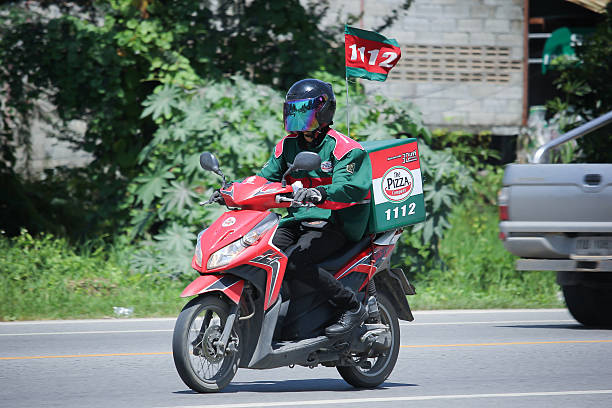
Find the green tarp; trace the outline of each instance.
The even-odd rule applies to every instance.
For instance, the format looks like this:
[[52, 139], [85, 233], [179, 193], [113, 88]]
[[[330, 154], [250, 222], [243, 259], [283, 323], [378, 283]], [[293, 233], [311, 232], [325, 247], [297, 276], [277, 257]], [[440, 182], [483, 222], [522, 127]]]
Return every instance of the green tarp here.
[[575, 52], [575, 48], [581, 44], [585, 35], [587, 35], [594, 31], [590, 28], [574, 28], [562, 27], [552, 32], [552, 35], [547, 40], [544, 47], [542, 62], [542, 73], [545, 74], [547, 70], [552, 68], [552, 64], [555, 59], [561, 56], [565, 56], [571, 59], [577, 59]]

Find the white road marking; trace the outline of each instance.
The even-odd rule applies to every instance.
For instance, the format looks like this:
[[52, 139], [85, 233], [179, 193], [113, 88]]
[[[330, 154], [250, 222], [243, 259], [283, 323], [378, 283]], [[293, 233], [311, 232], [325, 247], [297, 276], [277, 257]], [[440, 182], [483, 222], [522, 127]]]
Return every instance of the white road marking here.
[[442, 315], [465, 314], [495, 314], [502, 313], [500, 314], [509, 313], [536, 313], [551, 312], [558, 313], [562, 312], [568, 314], [567, 309], [557, 308], [551, 309], [468, 309], [446, 310], [433, 310], [413, 311], [413, 315]]
[[97, 319], [59, 320], [44, 320], [26, 321], [22, 321], [0, 322], [0, 326], [31, 325], [46, 325], [69, 324], [98, 323], [129, 323], [131, 324], [141, 322], [175, 322], [177, 317], [170, 317], [168, 318], [119, 318]]
[[566, 320], [518, 320], [496, 321], [479, 321], [457, 322], [404, 322], [400, 322], [400, 326], [414, 326], [437, 325], [463, 325], [486, 324], [521, 324], [544, 323], [572, 323], [579, 324], [574, 320], [568, 319]]
[[394, 397], [384, 397], [316, 400], [287, 401], [223, 404], [167, 407], [170, 408], [247, 408], [270, 407], [318, 405], [348, 404], [367, 403], [377, 403], [407, 401], [442, 400], [461, 399], [496, 398], [539, 397], [585, 395], [612, 394], [612, 390], [585, 390], [581, 391], [536, 392], [520, 393], [480, 394], [437, 395], [404, 397], [400, 396]]
[[165, 332], [172, 332], [172, 329], [148, 329], [146, 330], [120, 330], [98, 331], [85, 331], [63, 332], [45, 332], [23, 333], [0, 333], [0, 336], [33, 336], [56, 335], [69, 335], [92, 334], [106, 334], [129, 333], [142, 333]]
[[[17, 321], [7, 322], [0, 322], [0, 326], [32, 325], [63, 324], [98, 323], [123, 323], [152, 322], [175, 322], [177, 317], [166, 317], [164, 318], [118, 318], [96, 319], [60, 320]], [[543, 312], [558, 313], [562, 312], [566, 314], [568, 313], [566, 309], [561, 309], [557, 308], [555, 309], [470, 309], [448, 310], [435, 310], [413, 311], [414, 316], [427, 315], [446, 315], [469, 314], [484, 314], [527, 313], [541, 313]]]
[[[475, 325], [498, 324], [523, 324], [546, 323], [576, 323], [575, 320], [567, 319], [569, 320], [518, 320], [496, 321], [480, 321], [458, 322], [400, 322], [400, 326], [411, 326], [450, 325]], [[166, 332], [172, 332], [172, 329], [144, 329], [140, 330], [117, 330], [95, 331], [78, 331], [56, 332], [41, 332], [19, 333], [0, 333], [0, 337], [13, 336], [34, 336], [57, 335], [72, 335], [95, 334], [107, 334], [130, 333], [143, 333]]]

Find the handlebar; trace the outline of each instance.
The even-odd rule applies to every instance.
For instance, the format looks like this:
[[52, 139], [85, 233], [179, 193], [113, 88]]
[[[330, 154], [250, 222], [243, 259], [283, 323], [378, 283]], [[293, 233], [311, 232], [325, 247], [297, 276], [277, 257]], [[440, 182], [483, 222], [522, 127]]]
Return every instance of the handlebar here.
[[278, 194], [275, 198], [276, 203], [285, 202], [292, 202], [291, 207], [315, 207], [315, 204], [314, 204], [310, 202], [302, 203], [304, 202], [297, 202], [292, 198], [287, 197], [279, 195]]
[[289, 187], [281, 187], [280, 183], [274, 184], [259, 176], [251, 176], [240, 182], [234, 183], [235, 187], [214, 190], [212, 194], [208, 200], [199, 203], [201, 206], [213, 203], [219, 203], [231, 209], [260, 209], [298, 207], [314, 207], [315, 204], [308, 202], [296, 202], [293, 196], [302, 186], [300, 181], [296, 181]]
[[[315, 204], [308, 202], [304, 203], [300, 202], [297, 202], [292, 198], [280, 195], [275, 196], [275, 202], [279, 203], [284, 202], [290, 202], [292, 207], [314, 207]], [[213, 203], [225, 204], [225, 202], [219, 191], [214, 191], [209, 200], [199, 202], [199, 205], [202, 206], [207, 205]]]

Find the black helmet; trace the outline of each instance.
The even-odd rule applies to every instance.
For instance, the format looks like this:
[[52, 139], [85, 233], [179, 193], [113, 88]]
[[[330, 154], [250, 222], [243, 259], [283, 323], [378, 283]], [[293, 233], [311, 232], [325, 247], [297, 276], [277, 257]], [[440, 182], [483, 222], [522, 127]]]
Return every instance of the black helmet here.
[[297, 82], [291, 86], [287, 93], [283, 109], [284, 123], [286, 131], [291, 132], [303, 132], [316, 130], [322, 126], [331, 124], [333, 119], [336, 107], [336, 102], [334, 93], [331, 84], [315, 79], [305, 79]]

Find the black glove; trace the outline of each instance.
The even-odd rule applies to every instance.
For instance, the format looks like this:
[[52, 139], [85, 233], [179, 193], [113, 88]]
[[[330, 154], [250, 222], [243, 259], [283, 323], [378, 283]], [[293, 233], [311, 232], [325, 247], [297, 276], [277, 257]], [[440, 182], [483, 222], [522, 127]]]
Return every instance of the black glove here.
[[295, 192], [293, 198], [295, 202], [300, 203], [309, 203], [307, 202], [318, 204], [325, 200], [322, 193], [318, 188], [301, 188]]
[[225, 202], [223, 197], [218, 188], [213, 191], [213, 193], [207, 202], [203, 204], [218, 203], [224, 205], [225, 205]]

